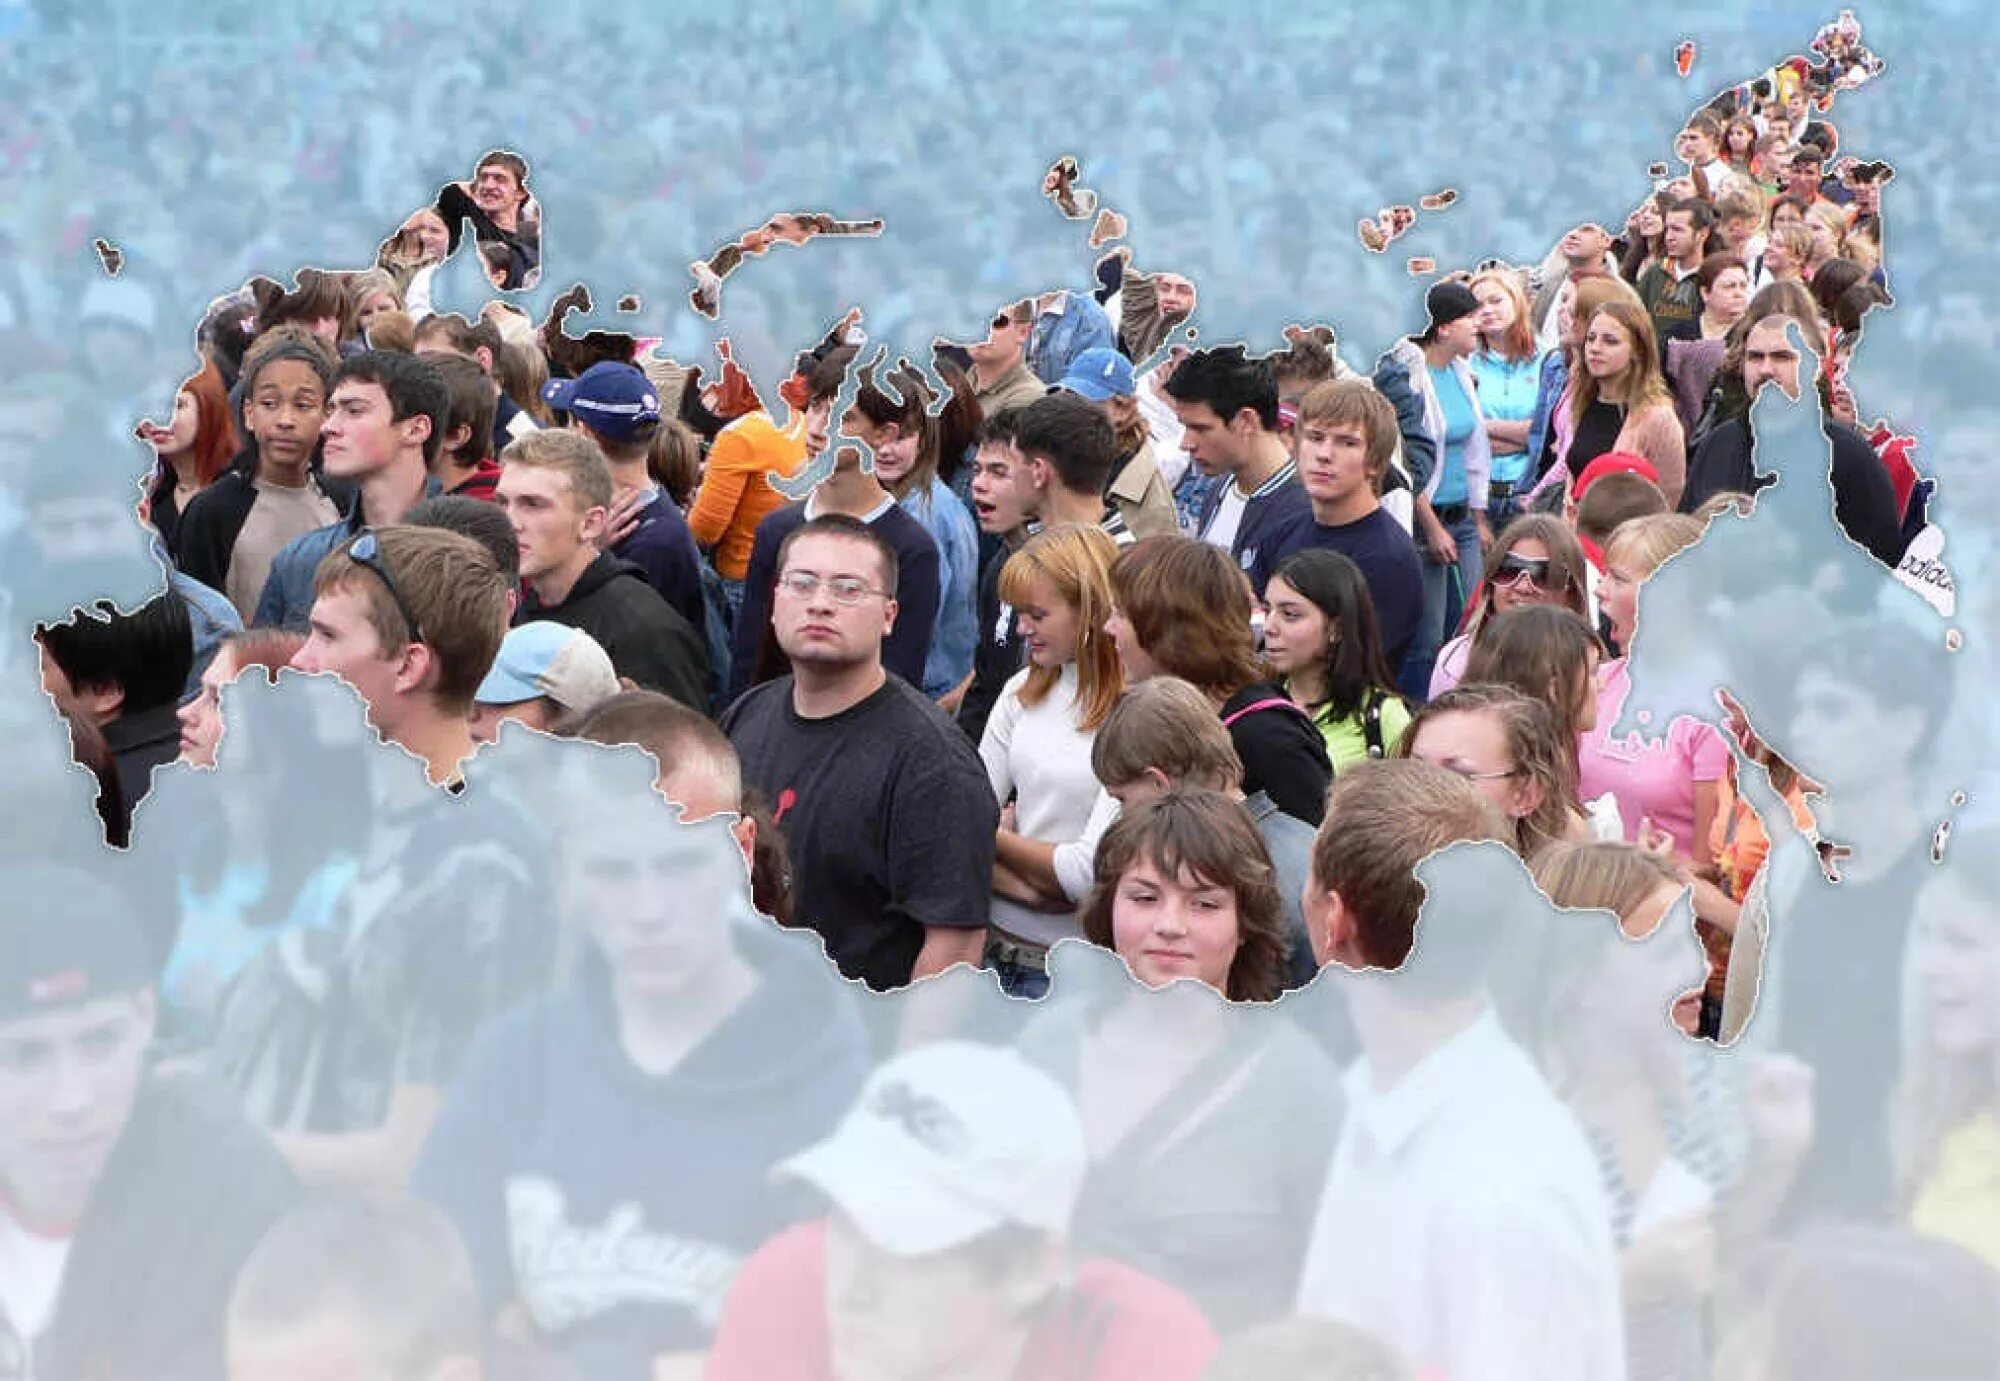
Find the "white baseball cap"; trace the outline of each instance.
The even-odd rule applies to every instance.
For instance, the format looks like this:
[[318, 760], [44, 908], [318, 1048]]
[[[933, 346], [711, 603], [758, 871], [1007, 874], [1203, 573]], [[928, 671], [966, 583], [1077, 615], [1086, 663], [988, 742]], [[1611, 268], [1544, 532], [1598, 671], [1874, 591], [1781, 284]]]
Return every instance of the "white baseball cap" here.
[[509, 629], [493, 664], [475, 694], [475, 703], [490, 705], [514, 705], [544, 696], [568, 710], [583, 713], [621, 689], [612, 661], [599, 643], [584, 631], [546, 620], [540, 620]]
[[896, 1256], [913, 1257], [944, 1251], [1010, 1223], [1058, 1236], [1067, 1231], [1088, 1162], [1083, 1126], [1071, 1097], [1055, 1080], [1008, 1049], [961, 1041], [939, 1041], [897, 1056], [873, 1073], [850, 1112], [829, 1138], [779, 1166], [776, 1174], [806, 1181], [824, 1192], [875, 1245]]

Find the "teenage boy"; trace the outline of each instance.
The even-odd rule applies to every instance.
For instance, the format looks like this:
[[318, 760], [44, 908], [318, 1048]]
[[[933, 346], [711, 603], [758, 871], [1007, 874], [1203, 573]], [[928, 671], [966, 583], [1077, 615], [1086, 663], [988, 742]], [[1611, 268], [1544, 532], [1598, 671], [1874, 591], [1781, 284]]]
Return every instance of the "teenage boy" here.
[[1369, 380], [1355, 378], [1328, 380], [1312, 387], [1300, 400], [1296, 425], [1298, 474], [1310, 508], [1265, 544], [1249, 574], [1260, 591], [1282, 559], [1299, 550], [1317, 547], [1338, 551], [1353, 559], [1367, 581], [1389, 667], [1400, 667], [1416, 635], [1423, 608], [1423, 570], [1412, 537], [1380, 503], [1380, 488], [1401, 434], [1394, 408]]
[[1202, 539], [1229, 552], [1246, 571], [1252, 569], [1269, 539], [1309, 512], [1310, 505], [1279, 429], [1277, 386], [1269, 363], [1249, 358], [1240, 347], [1193, 352], [1178, 364], [1165, 387], [1183, 431], [1183, 447], [1203, 474], [1228, 476], [1197, 513], [1197, 533]]
[[307, 640], [291, 664], [311, 674], [333, 673], [356, 690], [366, 704], [368, 721], [383, 738], [423, 760], [430, 782], [455, 787], [473, 746], [468, 721], [475, 693], [494, 661], [506, 628], [506, 596], [492, 554], [470, 538], [436, 528], [391, 527], [367, 530], [325, 558], [316, 572]]
[[512, 522], [521, 551], [520, 568], [528, 591], [514, 619], [517, 625], [546, 619], [588, 632], [609, 655], [619, 675], [645, 688], [659, 690], [695, 708], [707, 707], [710, 668], [704, 641], [692, 624], [654, 590], [639, 567], [598, 549], [615, 493], [610, 467], [599, 445], [580, 430], [543, 430], [510, 444], [503, 456], [503, 474], [495, 497]]
[[154, 768], [173, 762], [180, 752], [178, 710], [195, 657], [187, 605], [173, 592], [156, 596], [131, 614], [121, 613], [108, 601], [100, 601], [95, 612], [78, 614], [67, 623], [40, 626], [35, 632], [44, 689], [64, 699], [102, 735], [114, 758], [124, 807], [128, 813], [148, 793]]
[[422, 357], [390, 351], [365, 351], [343, 360], [335, 372], [327, 415], [319, 433], [326, 475], [355, 485], [359, 495], [345, 518], [293, 540], [275, 556], [252, 625], [302, 630], [314, 600], [314, 577], [322, 558], [366, 528], [400, 524], [413, 506], [441, 488], [430, 472], [443, 443], [450, 398], [442, 375]]
[[0, 873], [8, 904], [0, 918], [0, 1309], [0, 1361], [9, 1376], [45, 1378], [216, 1376], [225, 1300], [238, 1268], [269, 1224], [289, 1207], [298, 1190], [279, 1155], [226, 1095], [196, 1077], [153, 1074], [147, 1068], [159, 1010], [153, 968], [129, 905], [99, 878], [72, 868], [21, 862]]
[[752, 689], [721, 720], [743, 762], [744, 779], [771, 801], [791, 852], [799, 922], [819, 932], [840, 972], [878, 989], [896, 988], [959, 963], [979, 965], [985, 940], [998, 813], [982, 762], [961, 731], [915, 687], [883, 666], [883, 642], [899, 618], [896, 553], [877, 532], [850, 516], [830, 515], [810, 520], [787, 537], [778, 554], [772, 623], [793, 673]]
[[1653, 319], [1657, 333], [1663, 338], [1671, 328], [1698, 319], [1702, 307], [1696, 275], [1707, 252], [1716, 218], [1712, 207], [1700, 198], [1690, 197], [1672, 204], [1665, 213], [1663, 238], [1665, 251], [1663, 259], [1642, 272], [1635, 287], [1642, 302]]
[[228, 1381], [299, 1381], [311, 1377], [369, 1378], [373, 1381], [482, 1381], [487, 1342], [466, 1250], [441, 1213], [405, 1196], [332, 1193], [313, 1197], [278, 1221], [244, 1264], [228, 1303], [226, 1341]]
[[1018, 636], [1013, 609], [1000, 599], [1000, 574], [1008, 557], [1026, 538], [1025, 524], [1016, 512], [988, 503], [982, 508], [981, 495], [1011, 492], [1015, 487], [1013, 471], [1026, 463], [1015, 445], [1019, 409], [987, 416], [980, 426], [971, 490], [975, 515], [983, 534], [998, 541], [981, 572], [977, 601], [979, 642], [975, 650], [973, 671], [960, 699], [955, 718], [975, 745], [982, 738], [986, 721], [1004, 686], [1023, 664], [1024, 647]]
[[1115, 506], [1107, 504], [1104, 496], [1116, 459], [1116, 438], [1110, 422], [1098, 405], [1074, 393], [1052, 392], [1019, 409], [1014, 418], [1014, 449], [1021, 463], [976, 469], [971, 489], [974, 506], [982, 525], [998, 533], [1070, 523], [1099, 526], [1122, 547], [1135, 540]]
[[587, 632], [545, 620], [508, 629], [492, 667], [475, 693], [470, 725], [475, 743], [493, 742], [503, 722], [514, 721], [546, 733], [568, 715], [585, 713], [621, 690], [611, 659]]
[[506, 344], [496, 323], [484, 315], [474, 324], [455, 312], [427, 315], [415, 326], [415, 353], [427, 357], [457, 355], [476, 363], [487, 378], [494, 400], [491, 454], [499, 454], [511, 441], [540, 427], [533, 417], [502, 390], [495, 371]]
[[773, 588], [782, 547], [792, 534], [818, 516], [844, 516], [863, 523], [895, 552], [900, 611], [881, 652], [887, 670], [920, 689], [933, 638], [940, 595], [940, 556], [936, 541], [922, 522], [912, 516], [862, 463], [859, 449], [844, 444], [836, 452], [831, 472], [804, 501], [781, 508], [760, 523], [747, 570], [733, 645], [730, 688], [737, 693], [783, 673], [784, 662], [772, 633]]
[[[1456, 1378], [1558, 1377], [1573, 1381], [1616, 1381], [1626, 1373], [1617, 1263], [1598, 1164], [1574, 1119], [1495, 1017], [1487, 989], [1487, 968], [1505, 943], [1501, 919], [1461, 893], [1429, 896], [1414, 870], [1431, 854], [1460, 841], [1506, 842], [1507, 825], [1471, 782], [1442, 768], [1409, 759], [1366, 762], [1335, 781], [1313, 853], [1304, 909], [1317, 956], [1342, 980], [1363, 1054], [1344, 1078], [1347, 1114], [1311, 1230], [1301, 1277], [1299, 1311], [1366, 1327], [1401, 1352], [1412, 1366]], [[1464, 862], [1491, 869], [1495, 886], [1530, 890], [1516, 863], [1496, 849]], [[1411, 954], [1420, 906], [1425, 926], [1419, 953]]]
[[1060, 1085], [1012, 1051], [963, 1041], [936, 1041], [898, 1055], [875, 1072], [835, 1134], [783, 1166], [784, 1176], [820, 1191], [831, 1212], [775, 1238], [749, 1260], [729, 1296], [708, 1365], [710, 1381], [760, 1381], [773, 1377], [1145, 1377], [1157, 1381], [1195, 1381], [1217, 1346], [1202, 1314], [1180, 1293], [1126, 1266], [1102, 1259], [1076, 1259], [1067, 1240], [1089, 1157], [1079, 1113]]
[[437, 351], [424, 357], [446, 386], [447, 404], [442, 421], [442, 441], [430, 469], [444, 494], [491, 501], [501, 472], [494, 457], [493, 434], [496, 399], [492, 382], [472, 359]]
[[546, 403], [569, 416], [571, 426], [597, 442], [609, 463], [620, 516], [613, 526], [631, 528], [608, 548], [610, 555], [638, 566], [654, 589], [695, 628], [703, 628], [706, 615], [699, 551], [684, 516], [649, 473], [649, 451], [662, 419], [658, 391], [637, 366], [607, 360], [592, 366], [576, 379], [553, 381], [542, 390]]
[[[706, 1349], [726, 1293], [745, 1257], [800, 1215], [768, 1178], [772, 1168], [830, 1131], [862, 1083], [867, 1048], [852, 989], [831, 979], [812, 937], [776, 928], [755, 914], [744, 862], [728, 816], [677, 825], [649, 774], [630, 772], [629, 753], [584, 755], [557, 830], [556, 894], [562, 928], [582, 939], [577, 981], [534, 1001], [479, 1038], [412, 1175], [415, 1190], [450, 1216], [471, 1252], [487, 1319], [510, 1318], [539, 1344], [561, 1353], [583, 1377], [637, 1377]], [[690, 803], [726, 794], [737, 767], [732, 749], [713, 724], [668, 701], [704, 743], [675, 755], [674, 785]], [[690, 790], [690, 772], [708, 781]]]

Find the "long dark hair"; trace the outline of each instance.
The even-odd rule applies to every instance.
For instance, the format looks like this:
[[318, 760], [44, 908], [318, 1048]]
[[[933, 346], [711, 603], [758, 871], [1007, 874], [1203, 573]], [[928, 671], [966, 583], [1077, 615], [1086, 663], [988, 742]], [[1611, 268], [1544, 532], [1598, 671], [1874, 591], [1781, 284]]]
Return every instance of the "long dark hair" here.
[[1361, 713], [1372, 691], [1396, 685], [1382, 646], [1376, 611], [1365, 578], [1356, 563], [1343, 553], [1323, 549], [1306, 549], [1293, 554], [1278, 565], [1273, 578], [1282, 578], [1320, 611], [1337, 631], [1326, 652], [1322, 670], [1325, 704], [1337, 720]]

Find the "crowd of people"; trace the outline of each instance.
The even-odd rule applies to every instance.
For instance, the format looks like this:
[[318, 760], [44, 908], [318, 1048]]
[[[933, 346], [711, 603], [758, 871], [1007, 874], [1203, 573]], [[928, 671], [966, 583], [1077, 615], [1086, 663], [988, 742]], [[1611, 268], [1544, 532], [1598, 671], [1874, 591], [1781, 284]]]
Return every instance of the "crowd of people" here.
[[[1859, 38], [1838, 27], [1816, 54], [1720, 94], [1674, 141], [1682, 165], [1621, 225], [1578, 224], [1536, 264], [1487, 263], [1428, 285], [1420, 326], [1360, 371], [1313, 325], [1272, 353], [1183, 343], [1202, 296], [1189, 277], [1114, 250], [1092, 284], [1000, 302], [980, 335], [892, 365], [851, 310], [763, 398], [725, 347], [714, 379], [631, 334], [566, 331], [499, 299], [471, 318], [436, 310], [427, 288], [463, 232], [497, 288], [522, 287], [540, 266], [525, 163], [496, 149], [387, 238], [371, 268], [255, 282], [210, 307], [198, 369], [144, 434], [158, 459], [141, 507], [169, 580], [154, 600], [39, 626], [40, 673], [129, 866], [123, 889], [56, 862], [13, 868], [0, 960], [0, 1359], [25, 1376], [434, 1377], [1639, 1377], [1982, 1374], [1998, 1366], [2000, 938], [1977, 838], [1936, 878], [1915, 784], [1951, 709], [1898, 632], [1794, 627], [1793, 688], [1709, 718], [1633, 716], [1635, 654], [1688, 617], [1643, 590], [1806, 488], [1849, 543], [1820, 594], [1835, 611], [1872, 608], [1926, 524], [1930, 490], [1891, 427], [1864, 433], [1846, 366], [1887, 300], [1882, 169], [1840, 156], [1826, 108]], [[1821, 862], [1810, 794], [1836, 782], [1867, 845], [1809, 927], [1769, 926]], [[1814, 415], [1831, 467], [1775, 478], [1750, 416], [1767, 390]], [[152, 843], [170, 817], [196, 842], [170, 855]]]

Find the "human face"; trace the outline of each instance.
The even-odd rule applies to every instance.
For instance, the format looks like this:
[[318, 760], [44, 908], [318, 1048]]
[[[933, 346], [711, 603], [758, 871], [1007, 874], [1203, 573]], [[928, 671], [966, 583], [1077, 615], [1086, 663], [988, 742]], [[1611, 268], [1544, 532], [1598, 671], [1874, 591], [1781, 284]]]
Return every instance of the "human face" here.
[[1739, 215], [1722, 218], [1717, 223], [1717, 229], [1723, 248], [1733, 253], [1740, 254], [1757, 229], [1758, 221], [1755, 216]]
[[1787, 332], [1792, 319], [1777, 315], [1756, 323], [1744, 338], [1743, 375], [1746, 393], [1754, 399], [1766, 383], [1775, 383], [1787, 398], [1796, 400], [1800, 395], [1800, 352], [1791, 344]]
[[177, 395], [170, 423], [165, 429], [148, 422], [146, 439], [157, 454], [164, 458], [183, 454], [195, 444], [198, 431], [198, 407], [193, 394], [183, 389]]
[[1511, 757], [1503, 727], [1498, 715], [1483, 711], [1457, 711], [1427, 717], [1412, 744], [1410, 757], [1445, 768], [1465, 778], [1482, 794], [1513, 819], [1529, 816], [1539, 801], [1539, 793]]
[[1961, 880], [1947, 872], [1932, 880], [1917, 896], [1914, 964], [1929, 1025], [1925, 1033], [1935, 1053], [1958, 1056], [1990, 1056], [2000, 1044], [2000, 937], [1990, 899], [1981, 899]]
[[1084, 627], [1077, 606], [1064, 599], [1050, 580], [1038, 575], [1031, 585], [1027, 601], [1017, 608], [1020, 631], [1030, 664], [1039, 668], [1058, 670], [1076, 659]]
[[1794, 164], [1786, 171], [1786, 189], [1788, 194], [1810, 203], [1818, 197], [1822, 178], [1821, 166], [1815, 163]]
[[1594, 223], [1585, 223], [1574, 228], [1565, 234], [1559, 245], [1560, 255], [1571, 264], [1598, 264], [1609, 250], [1612, 238], [1604, 228]]
[[1558, 291], [1554, 310], [1559, 342], [1563, 347], [1573, 349], [1581, 344], [1575, 314], [1575, 280], [1566, 280]]
[[303, 470], [308, 462], [327, 416], [326, 396], [319, 374], [302, 361], [286, 359], [267, 364], [257, 375], [244, 404], [245, 417], [263, 462], [282, 469]]
[[1141, 983], [1155, 989], [1179, 979], [1193, 979], [1226, 993], [1229, 970], [1242, 943], [1236, 893], [1184, 869], [1172, 877], [1151, 858], [1136, 859], [1118, 879], [1112, 905], [1113, 945]]
[[1016, 320], [1004, 313], [996, 314], [985, 340], [967, 349], [980, 378], [990, 380], [1004, 374], [1020, 361], [1032, 328], [1032, 318]]
[[1787, 225], [1800, 224], [1804, 220], [1803, 213], [1795, 203], [1787, 201], [1774, 206], [1771, 217], [1771, 226], [1774, 231]]
[[970, 489], [976, 519], [983, 531], [998, 535], [1012, 532], [1024, 526], [1029, 517], [1029, 500], [1032, 488], [1028, 480], [1029, 463], [1010, 442], [990, 442], [980, 447], [975, 458], [975, 470]]
[[1698, 129], [1691, 127], [1682, 130], [1676, 140], [1676, 154], [1687, 166], [1694, 167], [1711, 162], [1715, 157], [1715, 148], [1708, 136]]
[[1197, 298], [1196, 289], [1192, 281], [1180, 275], [1171, 273], [1162, 273], [1154, 276], [1153, 283], [1157, 302], [1163, 314], [1170, 317], [1184, 317], [1194, 310]]
[[979, 1263], [952, 1249], [917, 1257], [898, 1257], [875, 1245], [841, 1212], [829, 1218], [826, 1236], [826, 1301], [830, 1375], [841, 1378], [878, 1378], [882, 1381], [920, 1381], [974, 1372], [999, 1339], [1018, 1337], [1026, 1309], [1046, 1289], [1042, 1279], [1051, 1269], [1046, 1263], [1027, 1266], [1025, 1279], [994, 1279]]
[[1588, 655], [1586, 664], [1580, 674], [1578, 683], [1573, 692], [1575, 699], [1575, 723], [1578, 733], [1589, 733], [1596, 727], [1598, 718], [1597, 675], [1601, 662], [1601, 655], [1594, 647]]
[[1710, 314], [1723, 326], [1733, 325], [1742, 315], [1748, 303], [1749, 293], [1747, 270], [1730, 267], [1717, 276], [1704, 296], [1704, 302]]
[[490, 216], [501, 217], [517, 208], [523, 199], [523, 186], [513, 172], [499, 163], [490, 163], [479, 168], [475, 176], [472, 193], [475, 203]]
[[602, 526], [603, 509], [583, 509], [567, 477], [552, 469], [506, 464], [496, 487], [495, 499], [512, 523], [519, 547], [522, 578], [531, 582], [571, 567]]
[[1126, 684], [1132, 685], [1159, 674], [1159, 668], [1141, 645], [1138, 635], [1122, 611], [1114, 607], [1104, 626], [1106, 634], [1112, 638]]
[[1698, 256], [1701, 248], [1700, 239], [1692, 224], [1692, 212], [1676, 211], [1666, 215], [1664, 222], [1664, 248], [1669, 257], [1683, 264]]
[[1639, 589], [1645, 577], [1625, 562], [1607, 562], [1598, 587], [1598, 603], [1609, 624], [1613, 638], [1621, 648], [1629, 652], [1632, 635], [1636, 627], [1636, 608]]
[[335, 1306], [299, 1321], [278, 1325], [230, 1325], [226, 1342], [228, 1381], [403, 1381], [382, 1351], [381, 1330], [370, 1327], [351, 1310]]
[[[1519, 540], [1496, 560], [1491, 575], [1493, 613], [1500, 614], [1527, 605], [1560, 603], [1564, 593], [1548, 563], [1552, 558], [1547, 546], [1538, 539], [1530, 537]], [[1511, 568], [1509, 562], [1542, 564], [1521, 569]]]
[[412, 232], [417, 240], [425, 260], [439, 260], [445, 257], [449, 244], [449, 231], [442, 219], [435, 211], [426, 209], [411, 216], [401, 227], [402, 231]]
[[816, 459], [829, 445], [832, 398], [822, 398], [810, 403], [803, 416], [803, 438], [807, 460]]
[[200, 679], [198, 695], [179, 708], [177, 716], [180, 727], [180, 761], [202, 768], [213, 768], [224, 727], [219, 704], [221, 688], [233, 681], [238, 672], [234, 654], [226, 644], [218, 648]]
[[1600, 385], [1622, 378], [1633, 362], [1633, 345], [1623, 326], [1608, 313], [1600, 312], [1590, 319], [1583, 341], [1585, 369]]
[[536, 697], [526, 701], [504, 705], [479, 703], [474, 705], [468, 721], [471, 735], [475, 743], [485, 744], [495, 741], [504, 722], [516, 722], [545, 733], [553, 722], [557, 706], [545, 697]]
[[1765, 253], [1765, 269], [1775, 279], [1796, 278], [1801, 266], [1793, 261], [1787, 248], [1780, 239], [1773, 237], [1768, 241]]
[[1756, 126], [1746, 121], [1731, 123], [1725, 134], [1725, 143], [1730, 157], [1738, 159], [1747, 159], [1753, 151], [1757, 135]]
[[1651, 197], [1637, 211], [1635, 230], [1649, 241], [1663, 234], [1664, 230], [1664, 220], [1656, 202]]
[[1176, 398], [1168, 398], [1184, 431], [1182, 447], [1203, 475], [1234, 474], [1247, 463], [1249, 449], [1246, 443], [1247, 430], [1239, 420], [1224, 421], [1207, 402], [1186, 402]]
[[1322, 666], [1329, 650], [1338, 635], [1338, 629], [1318, 606], [1281, 577], [1274, 577], [1268, 582], [1265, 596], [1268, 608], [1264, 629], [1264, 642], [1266, 657], [1273, 670], [1286, 677], [1306, 668], [1317, 669]]
[[[773, 597], [773, 620], [780, 646], [794, 664], [827, 667], [852, 666], [879, 660], [882, 641], [893, 628], [896, 602], [882, 594], [884, 574], [874, 546], [844, 537], [815, 535], [795, 542], [788, 553]], [[863, 593], [853, 605], [844, 605], [833, 596], [833, 582], [853, 582]], [[794, 591], [792, 581], [815, 577], [818, 583], [808, 594]]]
[[380, 384], [356, 379], [345, 379], [335, 387], [321, 434], [325, 472], [339, 478], [356, 479], [377, 474], [391, 464], [406, 446], [421, 447], [428, 420], [417, 416], [395, 421], [387, 393]]
[[[357, 588], [334, 587], [315, 599], [309, 617], [307, 642], [294, 657], [290, 665], [309, 674], [332, 673], [355, 689], [362, 697], [377, 728], [382, 730], [381, 713], [393, 703], [398, 693], [408, 645], [385, 650], [369, 617], [369, 598]], [[353, 584], [376, 578], [370, 574], [356, 573]]]
[[385, 291], [377, 290], [364, 296], [356, 308], [355, 314], [358, 326], [365, 333], [370, 327], [375, 318], [385, 313], [400, 309], [393, 295]]
[[0, 1187], [19, 1214], [44, 1228], [68, 1230], [83, 1215], [135, 1106], [154, 1028], [155, 1001], [150, 991], [105, 997], [0, 1023]]
[[1310, 423], [1297, 428], [1297, 459], [1300, 481], [1314, 504], [1329, 507], [1345, 505], [1374, 492], [1367, 462], [1368, 436], [1359, 423]]
[[561, 905], [565, 920], [587, 934], [605, 959], [620, 997], [663, 997], [686, 992], [709, 978], [731, 950], [728, 921], [747, 900], [747, 877], [743, 859], [724, 820], [711, 820], [698, 826], [673, 827], [655, 813], [593, 808], [587, 826], [566, 830], [561, 846]]
[[1812, 243], [1812, 255], [1815, 263], [1821, 263], [1836, 256], [1839, 248], [1837, 232], [1827, 219], [1818, 215], [1807, 217], [1806, 224]]
[[1518, 315], [1512, 298], [1499, 283], [1487, 278], [1473, 288], [1481, 306], [1477, 329], [1490, 339], [1498, 339], [1512, 326]]
[[1481, 312], [1474, 312], [1437, 328], [1436, 337], [1438, 343], [1448, 349], [1452, 358], [1463, 358], [1469, 356], [1477, 349], [1480, 329]]

